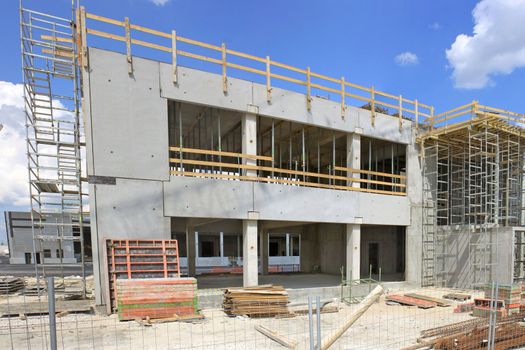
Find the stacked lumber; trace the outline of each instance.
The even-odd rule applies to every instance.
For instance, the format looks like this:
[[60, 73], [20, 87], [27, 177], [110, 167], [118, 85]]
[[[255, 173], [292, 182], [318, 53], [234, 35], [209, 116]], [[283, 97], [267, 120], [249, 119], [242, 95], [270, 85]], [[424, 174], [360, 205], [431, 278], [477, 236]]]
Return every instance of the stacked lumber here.
[[289, 302], [288, 293], [282, 286], [266, 285], [242, 288], [229, 288], [225, 290], [223, 303], [224, 311], [231, 316], [240, 316], [244, 315], [252, 317], [270, 317], [278, 315], [288, 315], [289, 311], [287, 306]]
[[171, 318], [194, 317], [198, 314], [197, 291], [197, 283], [195, 278], [146, 278], [144, 279], [119, 279], [116, 281], [117, 291], [117, 307], [120, 320], [148, 319]]
[[24, 288], [25, 285], [23, 279], [16, 277], [8, 276], [4, 276], [6, 277], [0, 277], [0, 293], [1, 295], [10, 294], [14, 293]]

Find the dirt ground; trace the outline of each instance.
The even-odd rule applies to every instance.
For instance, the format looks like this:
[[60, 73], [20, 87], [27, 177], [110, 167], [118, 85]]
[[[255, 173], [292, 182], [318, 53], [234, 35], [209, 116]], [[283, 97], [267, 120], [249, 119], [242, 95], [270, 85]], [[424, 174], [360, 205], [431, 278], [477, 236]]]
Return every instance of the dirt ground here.
[[[58, 349], [240, 349], [279, 349], [284, 347], [255, 330], [254, 325], [262, 325], [297, 343], [299, 348], [309, 348], [309, 321], [307, 315], [284, 318], [271, 317], [254, 319], [242, 316], [228, 317], [220, 308], [201, 310], [205, 318], [194, 322], [176, 322], [156, 323], [149, 325], [137, 321], [119, 322], [117, 315], [107, 316], [99, 313], [87, 314], [69, 314], [57, 318]], [[384, 295], [334, 344], [333, 349], [396, 349], [415, 343], [422, 330], [466, 320], [472, 318], [468, 313], [453, 313], [453, 307], [437, 307], [429, 309], [398, 305], [386, 305]], [[47, 349], [49, 338], [48, 315], [38, 316], [0, 318], [0, 344], [5, 344], [0, 348], [13, 349]], [[336, 300], [329, 305], [338, 306], [339, 312], [321, 314], [321, 338], [325, 337], [336, 330], [355, 309], [357, 305], [348, 305]], [[401, 292], [417, 292], [436, 297], [440, 297], [451, 290], [425, 288], [414, 290], [405, 290]], [[19, 296], [9, 298], [11, 303], [20, 302], [20, 297], [27, 302], [37, 297], [27, 297]], [[314, 337], [316, 337], [316, 319], [314, 315], [313, 325]]]

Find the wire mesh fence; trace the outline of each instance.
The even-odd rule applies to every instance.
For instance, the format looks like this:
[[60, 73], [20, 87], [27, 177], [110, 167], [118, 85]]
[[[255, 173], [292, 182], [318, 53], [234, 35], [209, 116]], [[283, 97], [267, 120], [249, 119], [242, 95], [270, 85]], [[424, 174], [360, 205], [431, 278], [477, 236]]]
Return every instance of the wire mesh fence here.
[[[93, 300], [63, 300], [69, 298], [57, 288], [57, 292], [47, 289], [40, 295], [27, 295], [22, 291], [1, 296], [0, 349], [53, 349], [53, 338], [57, 349], [276, 349], [285, 348], [308, 349], [513, 349], [525, 346], [525, 330], [522, 286], [498, 286], [494, 289], [472, 290], [427, 287], [421, 288], [384, 284], [371, 290], [366, 286], [352, 290], [353, 300], [343, 298], [347, 291], [334, 287], [332, 296], [324, 291], [323, 296], [317, 296], [315, 288], [301, 295], [294, 294], [283, 306], [286, 312], [277, 312], [273, 301], [246, 301], [243, 307], [247, 314], [239, 314], [226, 310], [222, 292], [203, 291], [198, 315], [160, 319], [147, 318], [121, 321], [118, 312], [107, 316], [105, 308], [96, 307]], [[49, 312], [50, 300], [55, 300], [55, 312]], [[53, 318], [57, 324], [53, 332]], [[516, 308], [516, 296], [520, 300]], [[258, 309], [256, 316], [251, 310]]]

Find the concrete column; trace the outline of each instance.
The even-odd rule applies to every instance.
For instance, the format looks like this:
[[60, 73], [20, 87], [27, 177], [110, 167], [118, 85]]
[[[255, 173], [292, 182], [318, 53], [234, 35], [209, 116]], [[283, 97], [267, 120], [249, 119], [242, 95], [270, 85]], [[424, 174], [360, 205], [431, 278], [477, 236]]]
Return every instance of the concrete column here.
[[262, 229], [262, 233], [261, 235], [262, 237], [261, 242], [262, 250], [261, 248], [262, 274], [266, 276], [269, 272], [269, 233], [266, 229]]
[[[347, 134], [347, 167], [357, 169], [361, 169], [361, 136], [359, 130], [356, 129], [356, 132]], [[348, 185], [356, 188], [360, 188], [360, 182], [355, 182], [349, 181]], [[349, 171], [347, 174], [348, 177], [352, 177], [357, 178], [360, 176], [359, 173], [353, 173]]]
[[290, 256], [291, 255], [290, 252], [290, 234], [287, 233], [286, 236], [286, 256]]
[[258, 285], [258, 254], [257, 254], [258, 224], [257, 220], [243, 220], [243, 286], [246, 287]]
[[[251, 113], [246, 113], [242, 118], [241, 126], [242, 130], [242, 153], [246, 154], [255, 155], [257, 154], [257, 122], [256, 115]], [[245, 176], [257, 176], [257, 171], [245, 169], [243, 172]], [[243, 159], [243, 164], [250, 165], [256, 165], [256, 159]]]
[[196, 246], [197, 242], [196, 238], [195, 227], [192, 225], [186, 225], [186, 237], [187, 251], [188, 273], [189, 276], [196, 276]]
[[224, 236], [223, 232], [220, 232], [220, 256], [221, 258], [224, 257]]
[[361, 226], [358, 224], [347, 224], [346, 227], [346, 280], [354, 279], [360, 279], [360, 260]]

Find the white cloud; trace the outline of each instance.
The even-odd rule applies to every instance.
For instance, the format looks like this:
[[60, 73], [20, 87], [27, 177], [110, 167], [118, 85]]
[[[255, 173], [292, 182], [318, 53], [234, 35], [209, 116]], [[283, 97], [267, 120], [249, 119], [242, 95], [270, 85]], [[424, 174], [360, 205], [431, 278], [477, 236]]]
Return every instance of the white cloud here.
[[418, 56], [415, 54], [411, 52], [405, 52], [398, 54], [394, 59], [397, 64], [401, 66], [417, 65], [419, 62]]
[[153, 3], [158, 6], [163, 6], [169, 2], [171, 0], [149, 0]]
[[522, 27], [525, 20], [525, 0], [482, 0], [474, 7], [473, 14], [475, 24], [472, 35], [460, 34], [450, 48], [446, 50], [446, 56], [453, 71], [452, 75], [456, 88], [479, 89], [491, 84], [491, 76], [501, 74], [505, 75], [512, 73], [515, 68], [525, 67], [525, 32]]
[[436, 31], [440, 29], [441, 29], [441, 27], [440, 23], [436, 22], [433, 22], [430, 26], [429, 24], [429, 28], [433, 30], [437, 30]]
[[25, 120], [23, 98], [23, 89], [21, 84], [15, 84], [8, 82], [0, 81], [0, 120], [4, 127], [0, 132], [0, 149], [3, 153], [0, 157], [0, 206], [27, 206], [29, 202], [27, 172], [26, 144], [25, 139]]

